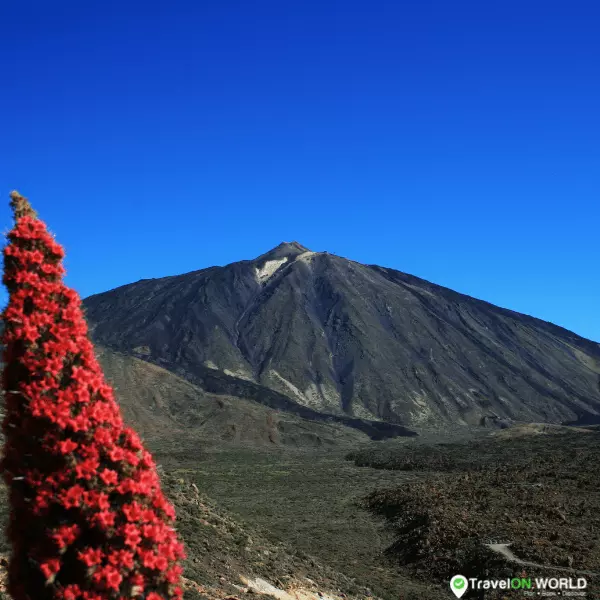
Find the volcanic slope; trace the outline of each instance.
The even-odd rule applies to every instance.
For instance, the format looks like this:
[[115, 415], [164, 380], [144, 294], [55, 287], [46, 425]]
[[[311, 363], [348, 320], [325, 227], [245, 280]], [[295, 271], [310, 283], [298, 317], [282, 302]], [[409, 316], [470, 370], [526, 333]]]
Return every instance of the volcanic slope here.
[[364, 431], [338, 423], [307, 419], [235, 396], [217, 395], [208, 393], [186, 380], [157, 365], [101, 347], [95, 348], [107, 379], [113, 387], [125, 419], [144, 437], [153, 448], [168, 452], [172, 456], [178, 452], [188, 457], [198, 452], [198, 442], [202, 441], [202, 450], [224, 443], [239, 445], [275, 447], [314, 448], [361, 443], [374, 436], [368, 428]]
[[600, 422], [600, 345], [550, 323], [484, 302], [387, 267], [365, 265], [325, 252], [313, 252], [295, 242], [284, 243], [257, 258], [165, 278], [144, 280], [87, 298], [84, 303], [95, 342], [162, 366], [210, 392], [264, 402], [285, 411], [310, 410], [310, 414], [330, 414], [425, 429], [508, 421], [591, 424]]

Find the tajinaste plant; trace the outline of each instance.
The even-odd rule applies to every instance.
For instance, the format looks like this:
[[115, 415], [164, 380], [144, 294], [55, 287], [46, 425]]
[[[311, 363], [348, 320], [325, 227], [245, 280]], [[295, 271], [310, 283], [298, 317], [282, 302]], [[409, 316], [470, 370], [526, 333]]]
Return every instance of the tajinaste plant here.
[[105, 381], [91, 343], [78, 294], [63, 283], [63, 250], [24, 198], [14, 191], [10, 196], [16, 222], [4, 251], [4, 281], [10, 297], [3, 315], [4, 372], [3, 385], [5, 399], [3, 475], [10, 491], [10, 520], [7, 532], [13, 547], [9, 565], [9, 592], [14, 600], [120, 600], [131, 599], [162, 600], [183, 597], [180, 580], [184, 550], [174, 528], [175, 511], [163, 494], [153, 458], [133, 429], [125, 426], [111, 387]]

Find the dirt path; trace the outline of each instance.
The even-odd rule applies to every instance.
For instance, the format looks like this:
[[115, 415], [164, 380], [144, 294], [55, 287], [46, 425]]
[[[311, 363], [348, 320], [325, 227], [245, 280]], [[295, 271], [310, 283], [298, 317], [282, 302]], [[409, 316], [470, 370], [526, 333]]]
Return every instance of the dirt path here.
[[509, 547], [511, 544], [485, 544], [489, 549], [503, 556], [509, 561], [520, 565], [529, 566], [546, 569], [550, 569], [573, 573], [594, 576], [600, 576], [600, 574], [588, 571], [574, 569], [569, 567], [563, 567], [548, 565], [543, 565], [538, 563], [522, 560], [515, 555]]

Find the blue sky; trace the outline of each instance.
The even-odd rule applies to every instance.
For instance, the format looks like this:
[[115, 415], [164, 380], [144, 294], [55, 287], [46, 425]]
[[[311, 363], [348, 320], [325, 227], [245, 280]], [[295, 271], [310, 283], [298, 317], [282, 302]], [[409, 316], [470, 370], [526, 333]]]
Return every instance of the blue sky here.
[[476, 1], [318, 1], [101, 2], [23, 0], [1, 3], [0, 188], [0, 225], [9, 229], [8, 191], [15, 188], [28, 197], [67, 249], [68, 282], [84, 296], [144, 278], [174, 274], [257, 256], [282, 241], [296, 240], [316, 251], [325, 250], [363, 262], [389, 266], [509, 308], [549, 320], [600, 342], [600, 248], [598, 241], [600, 186], [600, 6], [598, 2]]

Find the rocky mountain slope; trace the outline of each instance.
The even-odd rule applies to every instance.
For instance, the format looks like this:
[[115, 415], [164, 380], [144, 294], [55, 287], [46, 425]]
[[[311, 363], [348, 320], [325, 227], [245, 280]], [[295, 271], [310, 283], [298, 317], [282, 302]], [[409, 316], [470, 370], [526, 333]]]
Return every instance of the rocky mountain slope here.
[[552, 324], [486, 303], [389, 268], [365, 265], [327, 253], [312, 252], [295, 242], [284, 243], [256, 259], [159, 279], [144, 280], [87, 298], [84, 303], [96, 343], [162, 366], [210, 393], [254, 400], [290, 412], [309, 410], [305, 417], [326, 414], [392, 423], [414, 428], [434, 428], [505, 420], [592, 423], [600, 421], [600, 345]]
[[96, 345], [96, 351], [106, 376], [117, 392], [117, 398], [126, 418], [148, 438], [165, 442], [175, 439], [180, 447], [187, 439], [193, 447], [200, 439], [207, 443], [228, 442], [255, 445], [284, 446], [305, 448], [327, 446], [414, 435], [412, 431], [398, 425], [340, 415], [327, 415], [296, 403], [284, 395], [258, 386], [237, 388], [235, 378], [211, 371], [201, 387], [156, 364]]
[[377, 431], [364, 421], [348, 428], [341, 417], [337, 423], [316, 418], [303, 418], [291, 412], [282, 411], [241, 397], [212, 394], [159, 366], [140, 359], [97, 346], [96, 351], [107, 378], [114, 388], [125, 418], [141, 435], [155, 446], [165, 449], [175, 442], [178, 449], [188, 454], [198, 447], [198, 442], [202, 441], [202, 448], [224, 442], [237, 444], [314, 448], [368, 441]]

